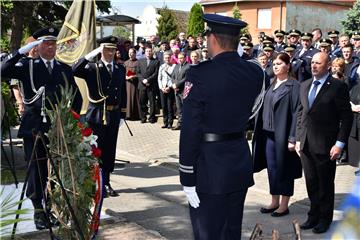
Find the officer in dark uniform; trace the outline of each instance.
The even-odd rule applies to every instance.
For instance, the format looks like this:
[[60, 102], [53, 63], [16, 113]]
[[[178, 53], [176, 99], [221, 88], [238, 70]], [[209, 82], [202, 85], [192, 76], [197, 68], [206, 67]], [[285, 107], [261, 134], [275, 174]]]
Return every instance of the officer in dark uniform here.
[[292, 75], [298, 80], [301, 81], [303, 80], [302, 77], [301, 73], [303, 72], [305, 67], [305, 63], [303, 60], [295, 58], [294, 55], [295, 57], [296, 46], [294, 45], [289, 44], [285, 46], [284, 51], [284, 52], [288, 54], [290, 58], [291, 68]]
[[[106, 188], [106, 195], [115, 196], [119, 196], [111, 186], [110, 181], [110, 174], [114, 169], [117, 139], [119, 126], [125, 117], [126, 109], [126, 102], [125, 69], [123, 66], [115, 63], [114, 57], [118, 40], [115, 36], [109, 36], [98, 40], [100, 47], [87, 54], [85, 57], [80, 59], [73, 67], [73, 71], [75, 76], [85, 79], [89, 90], [89, 104], [86, 116], [86, 120], [90, 125], [94, 132], [94, 134], [98, 136], [97, 143], [102, 152], [101, 159], [101, 166], [104, 178], [104, 184]], [[90, 61], [101, 52], [101, 60], [94, 62]]]
[[268, 58], [268, 62], [266, 68], [265, 66], [265, 71], [270, 78], [272, 78], [274, 77], [273, 64], [274, 52], [275, 48], [273, 44], [271, 43], [266, 43], [265, 45], [264, 43], [263, 51], [266, 55]]
[[299, 76], [299, 81], [302, 81], [308, 79], [312, 77], [311, 70], [311, 60], [315, 53], [319, 52], [319, 50], [312, 46], [312, 40], [313, 36], [312, 33], [305, 32], [301, 34], [301, 43], [302, 47], [296, 52], [294, 58], [299, 59], [300, 59], [305, 63], [305, 67], [301, 73], [302, 76]]
[[259, 56], [258, 55], [263, 51], [263, 38], [265, 35], [265, 33], [264, 32], [260, 32], [258, 36], [258, 38], [259, 44], [256, 44], [253, 49], [253, 54], [255, 58]]
[[360, 33], [359, 31], [355, 31], [352, 35], [353, 45], [354, 43], [354, 49], [353, 56], [354, 56], [360, 59]]
[[242, 45], [244, 52], [242, 56], [240, 57], [243, 58], [245, 60], [247, 60], [254, 59], [253, 54], [253, 44], [250, 42], [245, 42], [247, 43], [243, 43]]
[[328, 32], [328, 36], [331, 40], [333, 42], [331, 46], [331, 54], [335, 56], [341, 53], [340, 47], [339, 44], [339, 31], [335, 30], [333, 30]]
[[284, 48], [286, 45], [284, 41], [284, 38], [286, 34], [286, 32], [282, 30], [275, 30], [274, 33], [275, 38], [275, 42], [276, 42], [274, 46], [275, 48], [275, 52], [278, 53], [283, 52]]
[[244, 33], [246, 34], [242, 34], [240, 37], [240, 44], [249, 43], [251, 42], [251, 38], [252, 39], [250, 34]]
[[332, 43], [331, 39], [327, 39], [323, 38], [319, 40], [319, 48], [321, 52], [324, 52], [328, 54], [331, 60], [331, 62], [337, 57], [334, 55], [332, 55], [331, 51], [331, 47]]
[[245, 22], [232, 18], [214, 14], [204, 14], [203, 18], [207, 24], [206, 31], [208, 51], [213, 60], [203, 62], [190, 68], [187, 75], [184, 92], [183, 121], [180, 137], [180, 180], [189, 203], [191, 220], [194, 232], [195, 239], [241, 239], [241, 231], [243, 207], [248, 187], [253, 186], [252, 163], [249, 147], [244, 134], [245, 127], [251, 113], [254, 102], [261, 90], [263, 82], [263, 72], [260, 66], [253, 62], [242, 60], [236, 50], [238, 46], [240, 29], [246, 26]]
[[301, 47], [300, 39], [301, 33], [302, 32], [296, 29], [292, 29], [290, 30], [289, 30], [287, 34], [288, 36], [288, 44], [291, 44], [296, 46], [296, 48], [295, 52], [297, 52]]
[[[31, 200], [35, 210], [34, 221], [36, 228], [40, 230], [48, 227], [45, 215], [44, 208], [48, 211], [47, 206], [43, 206], [44, 194], [46, 187], [48, 171], [46, 157], [46, 150], [40, 141], [35, 150], [34, 159], [30, 160], [34, 148], [35, 138], [39, 132], [46, 133], [50, 127], [50, 120], [45, 111], [46, 108], [51, 109], [51, 104], [56, 105], [56, 95], [60, 97], [61, 94], [59, 86], [64, 86], [67, 81], [73, 88], [76, 92], [77, 89], [71, 69], [68, 65], [55, 60], [57, 35], [59, 31], [53, 27], [46, 27], [35, 32], [33, 36], [36, 40], [19, 49], [16, 53], [7, 60], [2, 63], [1, 71], [2, 77], [19, 79], [22, 83], [23, 99], [25, 106], [25, 111], [22, 117], [18, 134], [24, 141], [25, 159], [29, 161], [28, 182], [26, 194]], [[29, 51], [36, 46], [40, 57], [35, 59], [24, 57]], [[76, 95], [74, 107], [78, 110], [81, 103], [81, 99], [80, 95]], [[51, 213], [49, 216], [52, 224], [56, 221]]]

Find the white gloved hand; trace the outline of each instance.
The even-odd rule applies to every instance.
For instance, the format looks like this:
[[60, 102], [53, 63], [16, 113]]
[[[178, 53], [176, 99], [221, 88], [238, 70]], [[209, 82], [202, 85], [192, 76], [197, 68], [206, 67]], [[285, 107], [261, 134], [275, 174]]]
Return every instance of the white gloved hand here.
[[193, 187], [191, 187], [183, 186], [183, 190], [187, 198], [190, 205], [194, 208], [198, 208], [199, 206], [200, 201], [196, 192], [195, 186]]
[[242, 56], [244, 52], [244, 50], [240, 42], [238, 45], [237, 51], [240, 57], [242, 57]]
[[29, 52], [30, 52], [31, 49], [43, 42], [43, 40], [36, 40], [38, 41], [31, 42], [24, 46], [19, 49], [18, 52], [21, 54], [25, 54]]
[[85, 54], [85, 59], [87, 60], [91, 60], [95, 57], [102, 51], [103, 47], [102, 44], [101, 46], [93, 50], [89, 53], [86, 55]]
[[119, 127], [121, 127], [125, 122], [125, 120], [124, 119], [120, 119], [120, 123]]

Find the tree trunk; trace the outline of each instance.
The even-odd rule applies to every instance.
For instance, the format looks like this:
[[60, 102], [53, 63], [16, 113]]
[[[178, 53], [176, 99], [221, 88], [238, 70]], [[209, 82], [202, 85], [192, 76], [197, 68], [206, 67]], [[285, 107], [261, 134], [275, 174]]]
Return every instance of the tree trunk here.
[[23, 27], [24, 23], [23, 18], [24, 20], [23, 10], [23, 6], [24, 2], [18, 1], [13, 1], [13, 13], [11, 26], [11, 30], [10, 47], [10, 51], [12, 52], [16, 50], [20, 47], [23, 34]]

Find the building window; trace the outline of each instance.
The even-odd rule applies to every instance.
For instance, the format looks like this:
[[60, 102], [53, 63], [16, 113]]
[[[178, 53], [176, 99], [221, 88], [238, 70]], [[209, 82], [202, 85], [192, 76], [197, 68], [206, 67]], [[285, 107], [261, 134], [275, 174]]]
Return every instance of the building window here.
[[272, 18], [271, 15], [271, 9], [258, 9], [258, 19], [257, 28], [260, 29], [271, 29], [272, 24], [271, 23]]

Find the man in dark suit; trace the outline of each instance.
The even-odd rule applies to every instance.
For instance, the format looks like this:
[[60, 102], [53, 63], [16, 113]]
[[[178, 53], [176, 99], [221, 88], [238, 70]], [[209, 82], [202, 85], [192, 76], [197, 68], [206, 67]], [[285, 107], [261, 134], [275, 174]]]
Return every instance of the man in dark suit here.
[[187, 73], [184, 92], [183, 119], [180, 138], [180, 180], [189, 203], [190, 213], [195, 239], [241, 239], [242, 217], [244, 202], [248, 187], [253, 186], [252, 163], [249, 147], [244, 133], [255, 99], [260, 92], [263, 82], [263, 72], [260, 66], [253, 62], [241, 59], [236, 50], [239, 42], [240, 29], [246, 26], [245, 22], [232, 18], [214, 14], [204, 14], [204, 19], [207, 23], [206, 33], [209, 53], [212, 59], [191, 67]]
[[[29, 162], [28, 177], [28, 184], [26, 194], [31, 200], [35, 210], [34, 217], [34, 221], [35, 225], [38, 230], [48, 228], [44, 209], [49, 206], [43, 206], [44, 195], [46, 187], [48, 174], [47, 161], [42, 160], [46, 157], [46, 149], [40, 142], [34, 150], [35, 136], [38, 132], [45, 133], [50, 129], [50, 120], [45, 111], [45, 107], [51, 109], [50, 104], [57, 105], [56, 96], [61, 97], [60, 86], [64, 87], [67, 81], [72, 86], [75, 91], [77, 89], [71, 69], [68, 65], [55, 60], [56, 44], [58, 30], [53, 27], [47, 27], [37, 31], [32, 35], [36, 40], [19, 49], [14, 55], [2, 63], [1, 72], [3, 78], [15, 78], [22, 82], [23, 98], [25, 106], [25, 110], [21, 120], [18, 136], [23, 138], [24, 144], [25, 158]], [[39, 57], [34, 59], [25, 57], [25, 54], [37, 46]], [[75, 102], [79, 107], [81, 103], [80, 95], [76, 95]], [[31, 159], [33, 149], [35, 158]], [[52, 221], [52, 215], [50, 215]]]
[[[106, 188], [106, 195], [114, 197], [118, 196], [117, 192], [111, 187], [110, 180], [110, 173], [114, 170], [116, 151], [116, 146], [118, 135], [118, 130], [121, 123], [121, 119], [125, 119], [127, 102], [125, 79], [125, 68], [121, 65], [114, 63], [114, 57], [116, 50], [117, 38], [113, 36], [108, 36], [98, 40], [100, 47], [87, 54], [85, 57], [80, 59], [73, 67], [74, 75], [81, 78], [85, 79], [89, 90], [89, 99], [90, 103], [86, 113], [86, 120], [94, 131], [94, 134], [98, 136], [97, 142], [99, 147], [102, 151], [101, 162], [101, 166], [104, 178], [104, 184]], [[101, 52], [101, 59], [95, 63], [90, 61], [99, 54]]]
[[353, 116], [352, 115], [348, 90], [346, 84], [340, 81], [333, 79], [329, 73], [331, 63], [328, 54], [321, 52], [315, 54], [311, 63], [311, 69], [313, 77], [301, 83], [300, 92], [300, 105], [297, 118], [296, 149], [301, 158], [304, 171], [308, 195], [311, 203], [307, 221], [300, 226], [303, 229], [309, 229], [313, 228], [313, 233], [322, 233], [327, 231], [332, 221], [334, 205], [334, 182], [336, 167], [336, 159], [341, 153], [344, 146], [347, 141], [351, 129]]
[[149, 101], [150, 108], [148, 121], [151, 123], [156, 123], [155, 110], [155, 101], [156, 91], [158, 88], [157, 83], [158, 71], [160, 66], [160, 62], [153, 58], [153, 53], [151, 47], [147, 47], [145, 50], [145, 58], [138, 61], [137, 71], [137, 75], [139, 80], [139, 85], [138, 85], [140, 100], [140, 111], [141, 123], [145, 123], [147, 121], [147, 117], [148, 109], [147, 104]]

